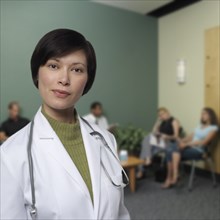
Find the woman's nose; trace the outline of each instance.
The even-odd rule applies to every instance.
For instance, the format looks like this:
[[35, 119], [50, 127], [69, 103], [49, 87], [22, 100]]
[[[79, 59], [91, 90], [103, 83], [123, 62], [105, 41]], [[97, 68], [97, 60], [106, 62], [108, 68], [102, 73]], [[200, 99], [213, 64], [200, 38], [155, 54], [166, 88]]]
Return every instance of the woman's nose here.
[[64, 69], [60, 72], [60, 74], [59, 78], [58, 83], [64, 85], [62, 86], [66, 86], [70, 85], [70, 82], [68, 70]]

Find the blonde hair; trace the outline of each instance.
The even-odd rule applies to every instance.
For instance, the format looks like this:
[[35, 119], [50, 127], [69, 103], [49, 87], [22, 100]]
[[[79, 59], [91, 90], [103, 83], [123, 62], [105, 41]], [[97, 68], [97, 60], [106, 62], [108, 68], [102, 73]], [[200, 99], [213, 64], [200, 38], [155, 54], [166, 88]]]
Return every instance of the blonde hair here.
[[158, 113], [160, 112], [164, 112], [169, 113], [168, 109], [164, 107], [160, 107], [159, 109], [158, 107], [158, 111], [157, 109]]

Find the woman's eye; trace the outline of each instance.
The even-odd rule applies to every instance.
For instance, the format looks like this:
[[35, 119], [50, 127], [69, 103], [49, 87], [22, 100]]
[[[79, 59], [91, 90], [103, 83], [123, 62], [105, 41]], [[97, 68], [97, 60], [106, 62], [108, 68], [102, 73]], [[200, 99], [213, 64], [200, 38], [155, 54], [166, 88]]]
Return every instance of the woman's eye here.
[[78, 73], [80, 73], [84, 71], [80, 68], [75, 68], [71, 70]]
[[55, 64], [49, 64], [48, 67], [52, 69], [58, 69], [58, 66]]

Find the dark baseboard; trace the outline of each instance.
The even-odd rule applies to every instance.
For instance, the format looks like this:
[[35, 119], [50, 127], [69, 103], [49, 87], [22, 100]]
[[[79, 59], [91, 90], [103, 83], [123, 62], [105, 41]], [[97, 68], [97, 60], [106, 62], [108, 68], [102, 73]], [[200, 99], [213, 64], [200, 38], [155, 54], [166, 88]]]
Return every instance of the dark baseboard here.
[[[210, 180], [211, 176], [211, 172], [207, 170], [199, 168], [200, 167], [196, 167], [195, 170], [195, 174], [202, 177], [207, 178], [209, 178]], [[184, 164], [184, 170], [188, 173], [190, 173], [191, 169], [191, 166], [187, 164]], [[217, 182], [220, 183], [220, 174], [216, 173], [215, 172]]]

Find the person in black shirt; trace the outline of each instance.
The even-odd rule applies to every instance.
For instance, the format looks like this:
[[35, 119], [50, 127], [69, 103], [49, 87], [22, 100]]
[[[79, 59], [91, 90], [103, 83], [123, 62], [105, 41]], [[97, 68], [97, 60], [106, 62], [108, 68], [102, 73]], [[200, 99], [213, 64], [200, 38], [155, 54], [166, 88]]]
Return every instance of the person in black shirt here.
[[29, 123], [29, 120], [20, 116], [20, 107], [18, 103], [16, 102], [11, 102], [10, 104], [9, 102], [8, 108], [9, 116], [7, 120], [3, 122], [1, 126], [0, 127], [0, 142], [2, 142], [6, 140], [9, 137], [24, 127]]
[[[158, 109], [158, 118], [153, 128], [152, 132], [143, 139], [141, 151], [140, 158], [144, 160], [146, 166], [150, 165], [152, 157], [157, 153], [162, 150], [167, 150], [170, 143], [174, 141], [179, 137], [180, 125], [178, 121], [178, 120], [171, 116], [169, 112], [166, 108], [162, 107]], [[138, 171], [137, 178], [141, 178], [143, 175], [143, 166], [140, 166]]]

